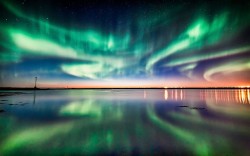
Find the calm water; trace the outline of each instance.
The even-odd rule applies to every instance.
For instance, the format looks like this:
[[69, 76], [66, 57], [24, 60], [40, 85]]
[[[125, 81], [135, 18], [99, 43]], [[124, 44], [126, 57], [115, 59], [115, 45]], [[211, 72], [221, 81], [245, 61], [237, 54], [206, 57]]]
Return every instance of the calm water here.
[[129, 90], [113, 89], [115, 90], [48, 90], [26, 91], [0, 91], [0, 155], [41, 155], [45, 153], [49, 155], [98, 155], [102, 154], [113, 155], [156, 155], [160, 154], [191, 155], [249, 155], [250, 151], [250, 90], [246, 89], [230, 90], [175, 90], [165, 89], [145, 90], [141, 89]]

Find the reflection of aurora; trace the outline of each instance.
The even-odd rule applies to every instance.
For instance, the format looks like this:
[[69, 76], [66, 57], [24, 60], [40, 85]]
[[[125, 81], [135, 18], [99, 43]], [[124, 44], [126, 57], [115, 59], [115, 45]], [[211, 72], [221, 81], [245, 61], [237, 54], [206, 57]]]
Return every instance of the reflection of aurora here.
[[[241, 38], [245, 42], [240, 42], [236, 39], [243, 32], [248, 30], [249, 26], [250, 16], [249, 11], [228, 8], [219, 10], [215, 13], [209, 16], [197, 9], [187, 21], [189, 24], [177, 26], [182, 31], [180, 32], [174, 29], [176, 21], [179, 17], [171, 18], [173, 14], [185, 8], [178, 8], [170, 9], [161, 15], [150, 15], [151, 19], [146, 22], [140, 15], [136, 16], [136, 22], [131, 21], [123, 26], [118, 26], [116, 31], [99, 30], [94, 27], [89, 28], [77, 29], [60, 26], [47, 20], [43, 20], [27, 14], [27, 13], [13, 4], [6, 2], [2, 2], [8, 12], [24, 22], [18, 22], [18, 26], [12, 26], [8, 24], [1, 25], [1, 29], [7, 37], [1, 44], [5, 52], [0, 54], [1, 62], [8, 64], [16, 63], [21, 65], [31, 55], [35, 59], [45, 58], [50, 62], [49, 58], [56, 58], [61, 61], [57, 64], [55, 63], [52, 68], [56, 70], [63, 75], [71, 75], [82, 78], [104, 80], [122, 78], [158, 78], [171, 76], [191, 80], [214, 81], [220, 81], [222, 75], [223, 79], [235, 75], [235, 81], [245, 82], [250, 69], [249, 64], [249, 59], [245, 59], [250, 50], [249, 42], [249, 38]], [[43, 74], [50, 73], [51, 67], [39, 67], [43, 69], [37, 71], [37, 74]], [[16, 71], [15, 76], [22, 75], [28, 75], [23, 68], [19, 71]], [[136, 33], [132, 33], [132, 26], [140, 29]], [[9, 74], [2, 71], [2, 75], [7, 76]], [[156, 37], [152, 37], [156, 34], [160, 34]], [[207, 6], [203, 6], [205, 11]], [[17, 72], [25, 72], [21, 74]]]
[[[10, 128], [17, 131], [12, 131], [4, 124], [0, 126], [3, 131], [1, 135], [0, 149], [6, 155], [19, 153], [42, 154], [46, 148], [47, 154], [101, 154], [146, 154], [173, 153], [182, 154], [189, 153], [195, 155], [218, 155], [222, 153], [235, 154], [243, 155], [248, 153], [248, 146], [242, 138], [249, 138], [249, 133], [250, 129], [248, 120], [249, 116], [249, 103], [249, 89], [235, 90], [167, 90], [119, 90], [111, 92], [105, 91], [63, 91], [59, 92], [65, 97], [51, 95], [52, 92], [45, 93], [37, 92], [37, 97], [35, 107], [42, 112], [37, 111], [36, 114], [53, 111], [58, 117], [58, 122], [41, 122], [34, 116], [32, 121], [26, 122], [22, 122], [22, 115], [17, 120], [14, 113], [12, 117], [2, 116], [0, 118], [1, 123], [12, 123]], [[56, 105], [58, 100], [52, 98], [61, 99], [61, 105]], [[202, 108], [206, 108], [201, 110], [191, 108]], [[138, 98], [131, 99], [131, 95]], [[229, 105], [227, 98], [231, 100]], [[33, 105], [30, 111], [35, 109]], [[66, 97], [64, 92], [69, 93]], [[48, 103], [49, 107], [43, 106]], [[37, 119], [38, 125], [34, 124]], [[184, 105], [188, 107], [178, 107]], [[111, 98], [115, 95], [116, 99]], [[154, 98], [156, 94], [158, 97]], [[63, 104], [65, 100], [67, 103]], [[243, 103], [239, 105], [236, 103]]]

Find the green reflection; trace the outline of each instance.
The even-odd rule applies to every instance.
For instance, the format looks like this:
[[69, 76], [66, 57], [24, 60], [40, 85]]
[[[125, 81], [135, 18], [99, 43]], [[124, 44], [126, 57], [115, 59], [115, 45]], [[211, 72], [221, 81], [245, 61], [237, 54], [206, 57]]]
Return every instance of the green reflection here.
[[[193, 150], [195, 153], [195, 155], [203, 156], [206, 155], [211, 155], [211, 151], [209, 151], [209, 146], [208, 142], [202, 141], [199, 140], [199, 136], [198, 138], [196, 135], [189, 132], [171, 124], [158, 117], [156, 113], [154, 111], [153, 105], [148, 105], [147, 110], [148, 113], [150, 118], [154, 124], [155, 123], [158, 126], [165, 130], [166, 133], [168, 133], [181, 142], [185, 143], [187, 143], [183, 145], [186, 146], [189, 148], [193, 148]], [[190, 122], [189, 120], [188, 122]]]
[[87, 116], [100, 117], [102, 115], [101, 108], [97, 105], [93, 103], [94, 102], [90, 100], [88, 101], [78, 102], [74, 102], [67, 105], [63, 107], [62, 108], [59, 113], [62, 115], [64, 115], [69, 116], [67, 115], [74, 116]]
[[[114, 93], [107, 90], [103, 91], [97, 90], [90, 91], [84, 90], [59, 91], [63, 94], [58, 95], [58, 91], [51, 92], [41, 91], [44, 93], [39, 97], [42, 92], [37, 93], [36, 105], [23, 107], [25, 114], [28, 114], [37, 109], [37, 113], [48, 115], [53, 111], [53, 116], [50, 121], [42, 121], [34, 115], [31, 119], [20, 116], [16, 116], [15, 110], [19, 106], [7, 106], [13, 110], [10, 114], [0, 115], [1, 128], [4, 134], [1, 134], [0, 151], [5, 155], [12, 155], [28, 153], [34, 155], [44, 154], [45, 149], [48, 154], [55, 155], [68, 155], [81, 154], [85, 155], [108, 154], [124, 154], [128, 155], [135, 154], [143, 155], [145, 154], [156, 155], [160, 153], [169, 154], [175, 153], [180, 154], [203, 155], [217, 155], [222, 153], [233, 154], [247, 154], [248, 145], [241, 139], [249, 137], [249, 132], [250, 128], [248, 123], [249, 111], [249, 90], [184, 90], [174, 92], [159, 90], [146, 91], [148, 96], [154, 96], [159, 93], [161, 98], [154, 100], [139, 96], [144, 94], [145, 90], [132, 90], [128, 91], [120, 90]], [[114, 99], [111, 97], [115, 96], [124, 95], [125, 92], [128, 98]], [[138, 99], [131, 99], [130, 96], [138, 93]], [[43, 100], [48, 98], [54, 100], [47, 100], [49, 107], [43, 106], [47, 104]], [[232, 103], [223, 101], [229, 98]], [[176, 96], [183, 96], [183, 98], [173, 98]], [[205, 109], [193, 109], [193, 108], [203, 107]], [[51, 97], [55, 93], [57, 97], [51, 98]], [[167, 94], [168, 98], [163, 98], [165, 94]], [[198, 100], [192, 97], [201, 97]], [[24, 99], [17, 95], [16, 98]], [[58, 105], [58, 100], [63, 103]], [[237, 104], [235, 100], [240, 100]], [[178, 107], [185, 105], [187, 107]]]
[[[72, 123], [63, 123], [65, 124], [60, 124], [36, 127], [22, 130], [21, 131], [17, 131], [6, 140], [3, 142], [5, 143], [0, 146], [0, 151], [2, 151], [4, 155], [11, 155], [14, 153], [18, 154], [18, 151], [27, 150], [30, 148], [34, 148], [38, 149], [38, 147], [48, 143], [50, 142], [52, 138], [62, 136], [68, 133], [73, 127], [72, 128]], [[44, 152], [42, 149], [37, 151], [38, 153], [42, 153]]]

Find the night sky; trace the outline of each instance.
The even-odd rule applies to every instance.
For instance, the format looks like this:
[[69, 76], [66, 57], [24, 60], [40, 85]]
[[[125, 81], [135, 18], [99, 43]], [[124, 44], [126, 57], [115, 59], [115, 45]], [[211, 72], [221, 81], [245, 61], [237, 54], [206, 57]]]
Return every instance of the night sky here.
[[1, 0], [0, 7], [0, 87], [34, 87], [34, 77], [38, 77], [37, 87], [171, 87], [206, 87], [229, 86], [250, 86], [250, 0], [244, 0], [207, 1], [161, 0], [156, 2], [138, 1], [134, 2], [109, 0], [87, 0], [83, 1], [65, 0]]

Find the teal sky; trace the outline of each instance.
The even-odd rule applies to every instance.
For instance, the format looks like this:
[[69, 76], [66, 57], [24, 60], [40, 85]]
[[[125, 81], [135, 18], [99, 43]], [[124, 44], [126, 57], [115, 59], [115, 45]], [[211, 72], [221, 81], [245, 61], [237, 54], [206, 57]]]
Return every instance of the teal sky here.
[[135, 3], [124, 1], [73, 1], [64, 0], [60, 1], [40, 0], [36, 1], [26, 0], [1, 1], [0, 30], [0, 87], [34, 87], [34, 77], [38, 77], [38, 87], [185, 87], [250, 86], [250, 62], [249, 58], [250, 52], [250, 1], [219, 1], [213, 2], [207, 1], [159, 1], [155, 2], [139, 1]]

